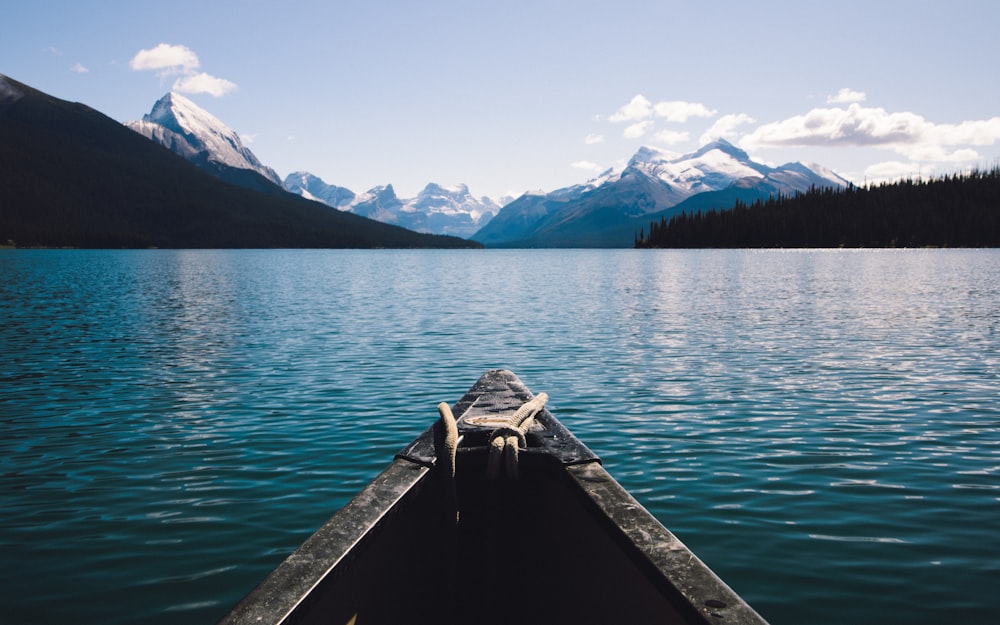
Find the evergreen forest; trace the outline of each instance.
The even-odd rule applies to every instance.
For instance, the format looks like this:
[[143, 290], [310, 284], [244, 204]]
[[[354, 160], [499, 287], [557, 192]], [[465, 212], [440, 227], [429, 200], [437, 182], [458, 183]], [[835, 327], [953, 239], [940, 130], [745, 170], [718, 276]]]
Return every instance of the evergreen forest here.
[[651, 222], [648, 233], [641, 231], [635, 235], [635, 248], [744, 248], [911, 247], [1000, 247], [1000, 165], [990, 169], [926, 180], [908, 180], [864, 187], [832, 188], [813, 188], [802, 194], [773, 196], [750, 203], [739, 201], [730, 209], [685, 213]]

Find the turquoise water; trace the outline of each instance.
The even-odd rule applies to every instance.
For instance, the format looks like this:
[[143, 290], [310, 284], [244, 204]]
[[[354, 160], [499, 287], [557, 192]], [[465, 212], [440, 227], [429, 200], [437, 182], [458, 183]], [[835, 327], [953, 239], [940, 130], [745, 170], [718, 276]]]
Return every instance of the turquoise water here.
[[435, 419], [437, 401], [455, 401], [487, 368], [510, 367], [536, 392], [547, 391], [554, 413], [602, 457], [612, 474], [773, 624], [821, 624], [995, 622], [1000, 611], [1000, 396], [1000, 251], [957, 250], [865, 251], [4, 251], [0, 251], [0, 622], [7, 624], [212, 623], [380, 470], [394, 454]]

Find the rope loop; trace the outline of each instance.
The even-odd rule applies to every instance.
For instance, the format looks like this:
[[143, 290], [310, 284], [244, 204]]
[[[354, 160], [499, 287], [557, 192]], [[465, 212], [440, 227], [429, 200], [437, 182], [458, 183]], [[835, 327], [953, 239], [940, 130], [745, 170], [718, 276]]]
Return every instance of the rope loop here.
[[531, 426], [535, 417], [544, 407], [548, 399], [548, 395], [544, 391], [522, 405], [505, 423], [495, 429], [489, 436], [490, 444], [490, 451], [488, 461], [487, 474], [490, 479], [495, 479], [499, 474], [501, 462], [505, 459], [506, 473], [509, 478], [515, 479], [519, 477], [518, 467], [519, 449], [527, 447], [526, 433]]

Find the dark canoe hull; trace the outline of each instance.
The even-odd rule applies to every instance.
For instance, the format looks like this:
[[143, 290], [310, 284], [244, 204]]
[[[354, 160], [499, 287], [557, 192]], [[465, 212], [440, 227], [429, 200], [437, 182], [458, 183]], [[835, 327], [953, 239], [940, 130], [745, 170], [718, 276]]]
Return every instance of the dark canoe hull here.
[[441, 436], [439, 425], [431, 428], [403, 450], [379, 476], [316, 532], [220, 622], [227, 625], [245, 624], [514, 623], [681, 623], [760, 624], [765, 621], [647, 511], [607, 473], [596, 456], [545, 409], [538, 416], [519, 458], [519, 479], [486, 477], [488, 436], [498, 415], [509, 415], [533, 395], [511, 371], [488, 371], [453, 408], [462, 437], [452, 481], [437, 459]]

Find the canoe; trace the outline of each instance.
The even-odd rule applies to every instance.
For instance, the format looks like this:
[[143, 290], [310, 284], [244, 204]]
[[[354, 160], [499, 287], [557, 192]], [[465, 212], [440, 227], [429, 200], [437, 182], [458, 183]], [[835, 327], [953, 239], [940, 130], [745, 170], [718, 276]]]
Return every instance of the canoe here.
[[763, 624], [763, 619], [636, 500], [604, 469], [599, 458], [544, 407], [545, 393], [535, 396], [510, 370], [487, 371], [454, 406], [439, 405], [440, 418], [395, 457], [391, 464], [271, 573], [219, 622], [225, 625], [313, 624], [360, 625], [408, 623], [554, 623]]

